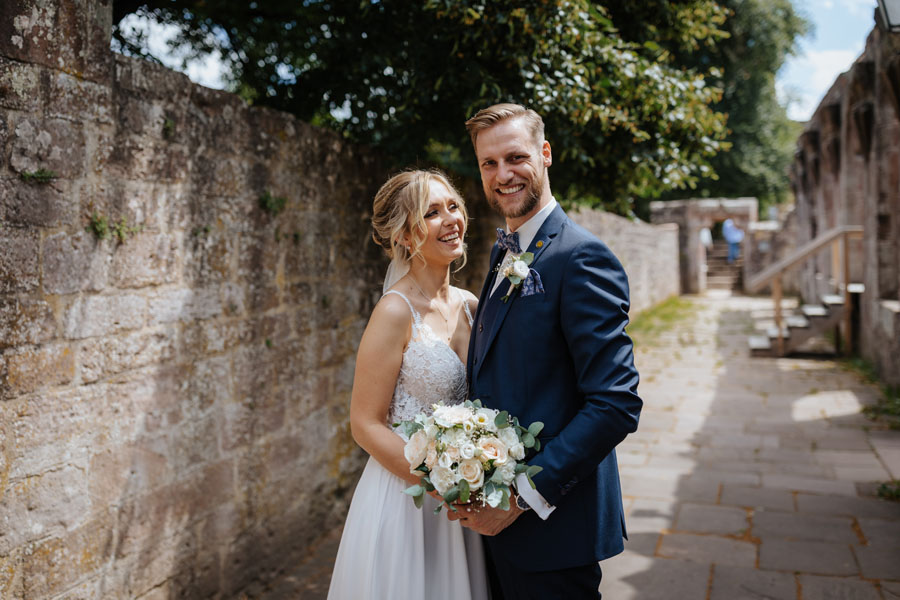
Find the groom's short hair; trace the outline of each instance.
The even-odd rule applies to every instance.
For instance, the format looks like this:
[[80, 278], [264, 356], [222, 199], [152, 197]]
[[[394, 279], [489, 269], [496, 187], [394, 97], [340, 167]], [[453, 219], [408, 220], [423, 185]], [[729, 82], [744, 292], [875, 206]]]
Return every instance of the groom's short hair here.
[[501, 103], [482, 109], [474, 116], [466, 121], [465, 125], [474, 147], [480, 131], [487, 129], [503, 121], [514, 118], [523, 118], [536, 144], [541, 144], [544, 138], [544, 124], [540, 115], [533, 110], [517, 104], [509, 103]]

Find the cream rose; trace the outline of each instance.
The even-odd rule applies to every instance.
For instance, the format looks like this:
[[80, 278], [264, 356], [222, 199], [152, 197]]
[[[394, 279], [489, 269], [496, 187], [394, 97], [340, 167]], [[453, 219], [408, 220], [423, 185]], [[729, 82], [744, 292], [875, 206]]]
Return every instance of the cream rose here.
[[468, 482], [470, 490], [474, 491], [481, 488], [484, 482], [484, 472], [480, 460], [472, 458], [464, 460], [459, 464], [459, 475]]
[[478, 446], [482, 452], [481, 459], [484, 463], [492, 459], [495, 465], [499, 466], [507, 462], [508, 456], [508, 451], [506, 446], [499, 438], [492, 436], [480, 438]]
[[449, 456], [451, 462], [457, 462], [461, 459], [460, 450], [457, 446], [453, 445], [454, 446], [448, 446], [445, 450], [445, 455]]
[[455, 473], [450, 469], [438, 466], [430, 472], [430, 481], [438, 493], [443, 496], [448, 490], [454, 486], [457, 480]]
[[417, 430], [410, 438], [404, 448], [404, 455], [411, 468], [412, 473], [425, 461], [430, 440], [423, 430]]
[[439, 467], [443, 468], [448, 469], [452, 466], [453, 462], [454, 462], [446, 451], [441, 453], [438, 459], [438, 463]]
[[432, 439], [429, 443], [427, 449], [426, 456], [424, 460], [425, 464], [429, 469], [433, 469], [437, 460], [436, 441]]
[[509, 461], [504, 464], [500, 466], [497, 470], [500, 474], [503, 484], [509, 485], [515, 478], [515, 462]]
[[503, 443], [508, 447], [510, 447], [518, 443], [519, 443], [519, 438], [514, 428], [512, 427], [505, 427], [507, 428], [499, 429], [498, 436]]

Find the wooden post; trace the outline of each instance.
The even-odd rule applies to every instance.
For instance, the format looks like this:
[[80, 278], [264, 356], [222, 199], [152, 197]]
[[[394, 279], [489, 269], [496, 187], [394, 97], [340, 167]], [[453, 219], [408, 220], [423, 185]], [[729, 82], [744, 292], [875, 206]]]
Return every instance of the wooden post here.
[[781, 274], [779, 274], [772, 280], [772, 289], [775, 306], [775, 311], [774, 315], [777, 332], [776, 343], [777, 354], [780, 358], [785, 355], [784, 344], [784, 340], [782, 330], [782, 285]]
[[840, 289], [840, 280], [842, 272], [842, 267], [840, 253], [840, 237], [839, 237], [831, 242], [831, 270], [830, 277], [836, 291]]
[[843, 293], [844, 302], [843, 335], [843, 354], [850, 356], [854, 350], [852, 346], [852, 317], [851, 296], [849, 288], [850, 278], [850, 263], [849, 259], [850, 241], [849, 233], [844, 233], [841, 237], [842, 263], [842, 277], [844, 286]]

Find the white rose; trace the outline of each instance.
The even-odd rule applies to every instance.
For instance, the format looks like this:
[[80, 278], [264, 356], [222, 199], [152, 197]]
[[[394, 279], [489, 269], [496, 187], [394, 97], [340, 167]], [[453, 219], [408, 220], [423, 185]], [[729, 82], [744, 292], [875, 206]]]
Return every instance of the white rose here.
[[453, 461], [447, 452], [443, 452], [445, 453], [441, 453], [438, 459], [438, 465], [443, 468], [448, 469], [452, 466]]
[[452, 470], [439, 466], [431, 471], [430, 476], [430, 481], [438, 493], [443, 496], [448, 490], [454, 486], [457, 480], [456, 475]]
[[460, 476], [468, 482], [470, 490], [476, 490], [481, 488], [484, 482], [484, 472], [481, 463], [478, 459], [466, 459], [461, 462], [458, 470]]
[[498, 436], [503, 443], [508, 447], [512, 446], [519, 443], [519, 438], [514, 428], [512, 427], [505, 427], [507, 428], [499, 429]]
[[423, 430], [417, 430], [411, 437], [404, 447], [404, 455], [410, 466], [412, 472], [422, 464], [426, 457], [429, 443], [429, 439]]
[[441, 437], [441, 441], [448, 446], [462, 447], [468, 440], [468, 438], [463, 430], [459, 429], [451, 429], [444, 432]]
[[525, 455], [525, 450], [524, 446], [520, 443], [515, 443], [508, 449], [509, 456], [518, 461], [524, 459]]
[[470, 459], [474, 458], [476, 449], [474, 444], [471, 442], [466, 442], [460, 447], [459, 451], [461, 458], [466, 459]]
[[525, 279], [529, 274], [529, 267], [525, 262], [520, 260], [516, 260], [512, 266], [512, 270], [515, 275], [523, 279]]
[[495, 465], [499, 466], [505, 463], [508, 458], [508, 451], [506, 446], [499, 438], [492, 436], [480, 438], [478, 445], [482, 452], [481, 460], [485, 462], [493, 460]]
[[494, 508], [500, 505], [502, 498], [502, 491], [498, 489], [493, 492], [486, 497], [487, 504]]
[[495, 419], [498, 413], [498, 411], [491, 409], [483, 408], [478, 410], [477, 410], [474, 416], [474, 421], [477, 426], [491, 432], [496, 432], [497, 430], [495, 423]]
[[515, 463], [511, 461], [507, 461], [506, 463], [502, 465], [496, 470], [500, 472], [502, 478], [502, 482], [506, 485], [509, 485], [515, 478]]
[[438, 406], [434, 412], [434, 419], [437, 424], [444, 427], [452, 427], [457, 425], [461, 425], [467, 420], [471, 420], [472, 416], [472, 411], [463, 405], [444, 406]]

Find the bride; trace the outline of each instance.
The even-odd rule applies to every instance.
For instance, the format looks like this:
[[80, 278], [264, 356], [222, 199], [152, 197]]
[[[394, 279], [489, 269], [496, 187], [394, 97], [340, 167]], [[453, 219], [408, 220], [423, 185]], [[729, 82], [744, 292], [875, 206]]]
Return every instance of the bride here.
[[344, 528], [328, 595], [329, 600], [385, 599], [400, 600], [482, 600], [489, 596], [480, 536], [441, 515], [432, 514], [439, 501], [428, 496], [421, 510], [401, 491], [418, 482], [403, 454], [404, 440], [392, 426], [438, 404], [462, 403], [466, 395], [465, 358], [477, 299], [470, 292], [449, 285], [450, 264], [458, 260], [465, 261], [464, 237], [468, 218], [462, 198], [441, 172], [416, 170], [401, 173], [388, 180], [377, 193], [373, 206], [373, 237], [392, 259], [384, 284], [384, 295], [375, 307], [359, 345], [350, 410], [352, 437], [370, 456], [354, 494]]

